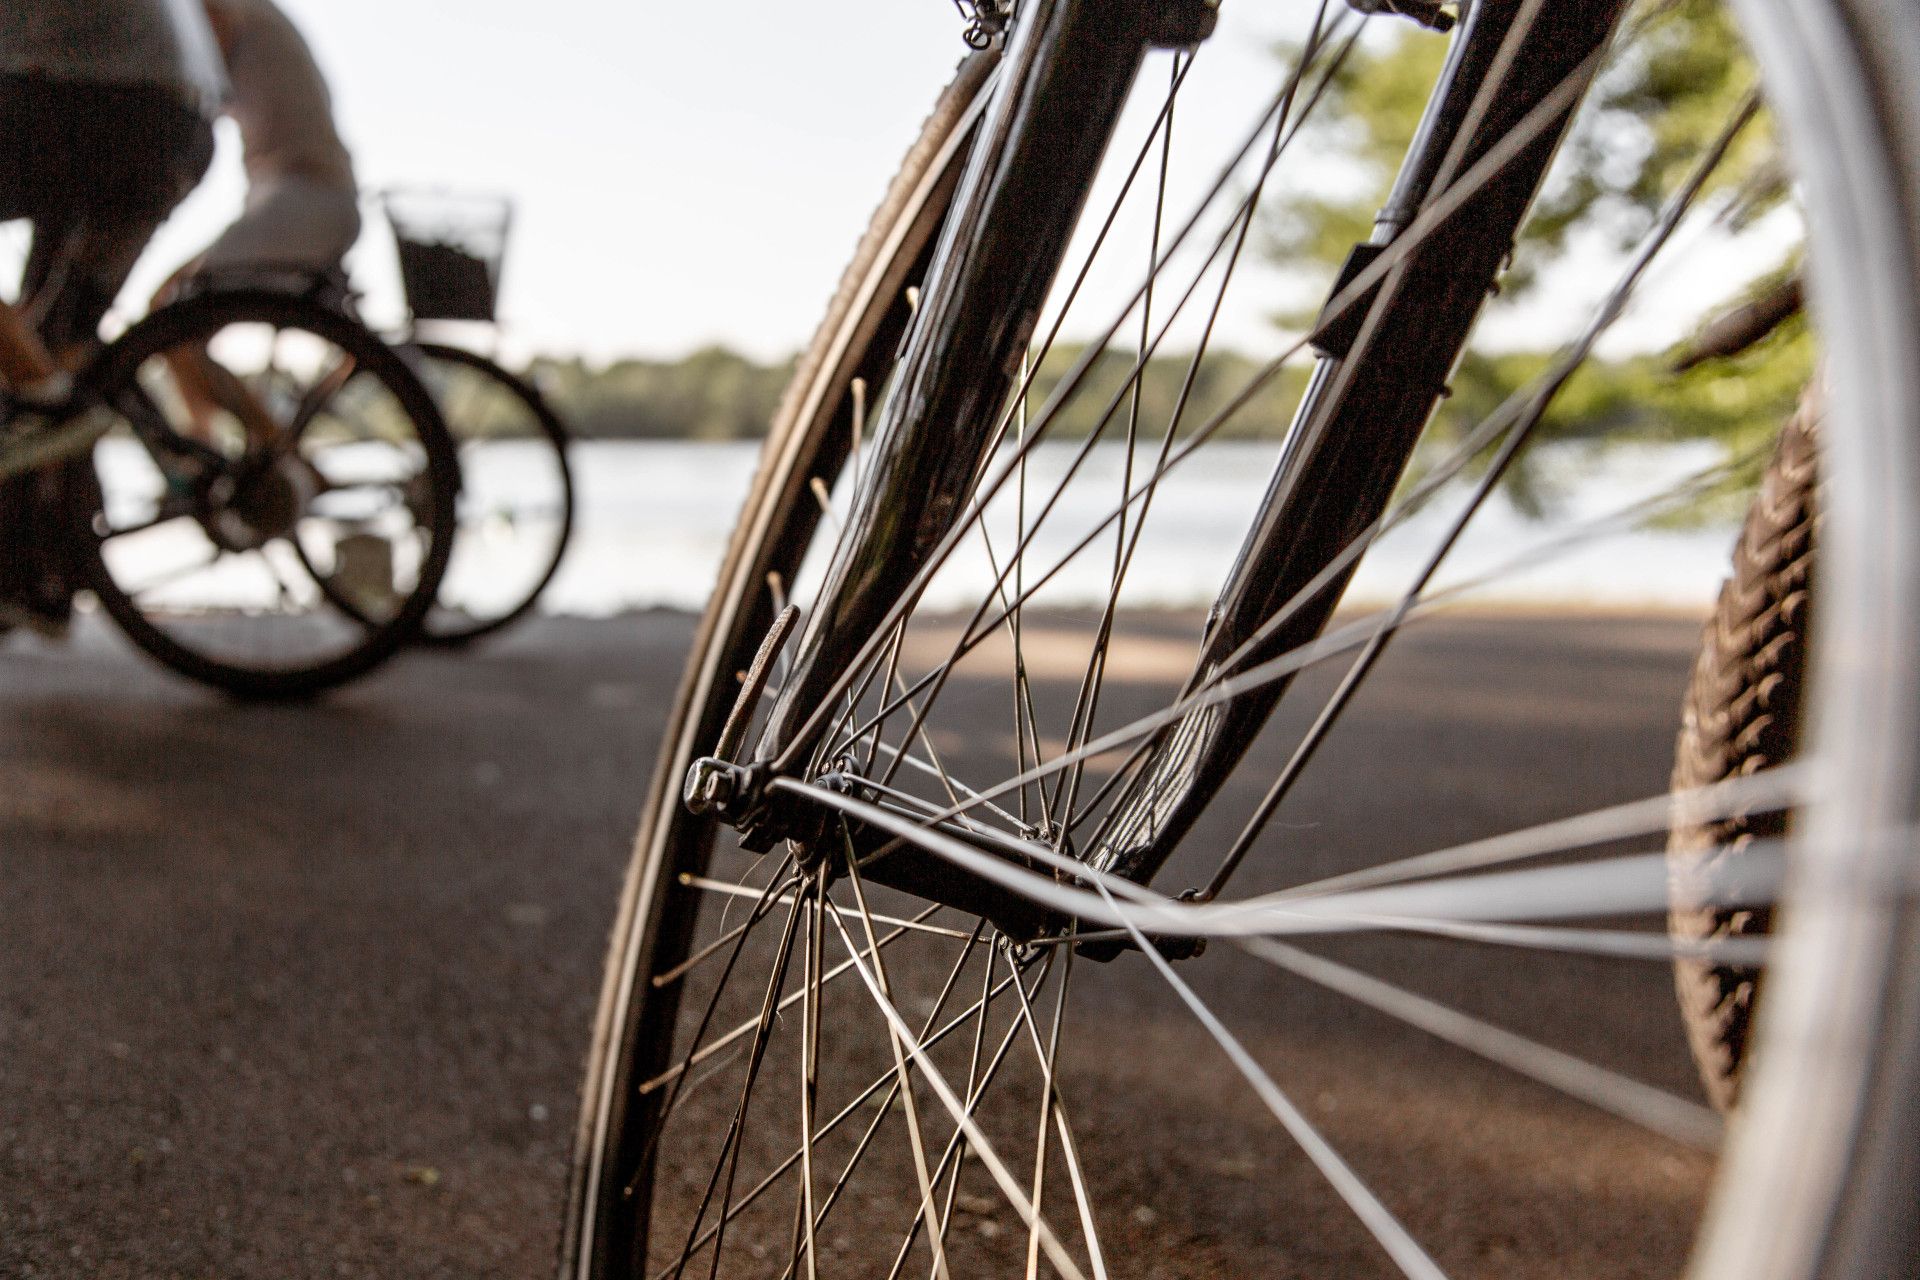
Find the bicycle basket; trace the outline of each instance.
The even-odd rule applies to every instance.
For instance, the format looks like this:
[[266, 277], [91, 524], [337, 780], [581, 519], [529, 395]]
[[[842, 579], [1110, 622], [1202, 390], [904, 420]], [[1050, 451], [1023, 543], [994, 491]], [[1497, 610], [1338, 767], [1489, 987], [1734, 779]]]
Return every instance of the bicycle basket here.
[[424, 191], [387, 191], [380, 199], [396, 243], [403, 286], [410, 311], [416, 320], [493, 321], [500, 271], [512, 215], [512, 202], [503, 197]]

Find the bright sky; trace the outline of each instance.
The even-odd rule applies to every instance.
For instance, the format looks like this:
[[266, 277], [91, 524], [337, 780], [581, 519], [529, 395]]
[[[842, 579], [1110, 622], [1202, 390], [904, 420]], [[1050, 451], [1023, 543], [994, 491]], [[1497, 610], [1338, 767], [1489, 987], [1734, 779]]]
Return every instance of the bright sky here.
[[[769, 359], [804, 343], [893, 168], [964, 49], [952, 0], [541, 0], [279, 0], [307, 35], [334, 87], [336, 110], [365, 189], [417, 184], [511, 195], [517, 207], [501, 305], [512, 351], [672, 357], [717, 341]], [[1182, 99], [1167, 218], [1183, 218], [1278, 84], [1273, 40], [1303, 31], [1313, 0], [1230, 0]], [[244, 191], [236, 139], [225, 125], [213, 173], [161, 232], [125, 297], [137, 301], [237, 214]], [[376, 216], [349, 263], [376, 320], [397, 311], [392, 246]], [[1273, 289], [1236, 287], [1219, 333], [1229, 345], [1264, 348], [1272, 342]], [[1087, 289], [1078, 337], [1110, 322], [1140, 277], [1130, 273]], [[1130, 159], [1146, 132], [1156, 103], [1136, 101], [1113, 151]], [[1121, 222], [1138, 247], [1108, 250], [1145, 261], [1151, 210], [1137, 205]], [[1166, 83], [1168, 55], [1150, 60], [1142, 81]], [[1304, 167], [1290, 156], [1275, 181], [1298, 181]]]
[[[606, 0], [280, 0], [306, 34], [334, 87], [338, 118], [366, 189], [410, 183], [508, 193], [518, 202], [502, 303], [517, 344], [604, 356], [634, 352], [669, 356], [720, 340], [764, 356], [785, 353], [806, 339], [896, 159], [962, 51], [959, 20], [949, 0], [703, 0], [697, 4]], [[162, 231], [136, 284], [153, 279], [212, 238], [238, 209], [244, 188], [235, 139], [224, 129], [214, 174]], [[349, 264], [377, 304], [392, 289], [391, 242], [369, 235]]]
[[[894, 166], [964, 50], [952, 0], [706, 0], [690, 4], [620, 0], [464, 0], [457, 8], [438, 0], [279, 0], [307, 35], [334, 87], [338, 118], [365, 189], [412, 183], [510, 194], [518, 204], [501, 305], [517, 349], [672, 356], [718, 341], [766, 358], [787, 354], [806, 340]], [[126, 296], [141, 299], [174, 266], [208, 242], [238, 210], [244, 190], [236, 139], [225, 126], [213, 174], [163, 230]], [[1306, 0], [1229, 6], [1212, 80], [1270, 95], [1274, 65], [1265, 53], [1276, 28], [1312, 11]], [[377, 218], [349, 263], [378, 316], [395, 296], [392, 249]], [[1211, 107], [1196, 103], [1188, 116], [1194, 134], [1205, 133]], [[1242, 132], [1246, 117], [1238, 111], [1214, 133]]]

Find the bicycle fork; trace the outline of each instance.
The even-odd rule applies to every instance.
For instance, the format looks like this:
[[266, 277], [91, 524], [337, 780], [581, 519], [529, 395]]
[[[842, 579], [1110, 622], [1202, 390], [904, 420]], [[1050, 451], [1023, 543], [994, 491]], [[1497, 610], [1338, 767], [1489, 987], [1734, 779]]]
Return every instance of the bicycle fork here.
[[[925, 569], [967, 511], [963, 502], [1000, 443], [999, 420], [1119, 114], [1149, 47], [1204, 38], [1210, 6], [1186, 1], [1028, 0], [1013, 27], [996, 91], [958, 190], [915, 325], [873, 433], [862, 489], [749, 765], [702, 760], [686, 781], [689, 801], [740, 828], [747, 848], [820, 845], [829, 811], [775, 784], [784, 776], [818, 776], [827, 787], [860, 792], [861, 780], [820, 757], [844, 676], [910, 604]], [[1426, 115], [1370, 242], [1356, 248], [1314, 333], [1318, 359], [1255, 522], [1209, 615], [1200, 658], [1183, 692], [1191, 696], [1312, 641], [1322, 630], [1354, 568], [1341, 555], [1381, 518], [1559, 144], [1625, 0], [1472, 0]], [[1285, 675], [1194, 710], [1158, 733], [1076, 858], [1141, 883], [1150, 882], [1257, 735], [1290, 681]], [[847, 848], [869, 879], [985, 916], [1011, 937], [1029, 939], [1065, 926], [1013, 892], [958, 870], [855, 818], [838, 818]], [[1021, 862], [1021, 844], [948, 822], [941, 831]], [[1523, 126], [1533, 131], [1506, 155], [1497, 150]], [[1219, 891], [1231, 864], [1202, 893]]]

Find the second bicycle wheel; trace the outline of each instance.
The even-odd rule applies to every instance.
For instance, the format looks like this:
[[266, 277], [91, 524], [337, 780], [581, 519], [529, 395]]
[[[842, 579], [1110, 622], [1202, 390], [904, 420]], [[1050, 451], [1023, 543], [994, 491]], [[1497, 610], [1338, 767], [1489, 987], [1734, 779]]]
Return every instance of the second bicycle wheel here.
[[[1668, 745], [1695, 626], [1668, 616], [1460, 604], [1582, 548], [1654, 591], [1683, 540], [1636, 544], [1738, 493], [1756, 444], [1602, 457], [1594, 442], [1664, 395], [1664, 347], [1735, 287], [1761, 177], [1751, 66], [1735, 56], [1692, 121], [1638, 114], [1659, 104], [1673, 49], [1733, 50], [1735, 32], [1709, 5], [1647, 5], [1599, 72], [1621, 4], [1481, 0], [1407, 65], [1499, 81], [1437, 102], [1427, 124], [1488, 131], [1405, 169], [1372, 239], [1318, 284], [1335, 304], [1281, 332], [1249, 328], [1290, 284], [1244, 259], [1310, 200], [1258, 213], [1315, 109], [1370, 81], [1347, 62], [1376, 47], [1343, 5], [1319, 6], [1253, 97], [1251, 128], [1223, 128], [1211, 87], [1241, 81], [1226, 50], [1148, 55], [1131, 104], [1062, 101], [1162, 33], [1160, 7], [1038, 0], [1016, 6], [999, 86], [922, 287], [875, 246], [909, 241], [931, 219], [904, 194], [930, 187], [965, 112], [950, 99], [895, 186], [784, 406], [669, 725], [616, 929], [585, 1093], [567, 1261], [570, 1276], [1673, 1275], [1897, 1274], [1913, 1255], [1917, 974], [1910, 875], [1920, 486], [1903, 409], [1915, 403], [1914, 212], [1893, 193], [1914, 159], [1912, 88], [1887, 63], [1915, 45], [1910, 11], [1865, 4], [1747, 4], [1804, 185], [1770, 184], [1806, 198], [1810, 263], [1836, 385], [1835, 470], [1858, 505], [1822, 551], [1849, 576], [1821, 609], [1822, 792], [1801, 771], [1769, 769], [1681, 806], [1686, 817], [1801, 804], [1803, 845], [1746, 861], [1763, 875], [1710, 890], [1729, 905], [1779, 901], [1786, 930], [1771, 951], [1670, 938], [1665, 928]], [[1726, 1126], [1700, 1096], [1667, 976], [1675, 954], [1768, 964], [1768, 998], [1742, 1102]], [[1490, 312], [1486, 347], [1459, 348], [1510, 248], [1524, 270], [1555, 229], [1513, 241], [1567, 110], [1595, 89], [1549, 203], [1590, 181], [1620, 196], [1583, 267]], [[1705, 396], [1773, 429], [1811, 364], [1786, 343], [1758, 351]], [[1119, 136], [1099, 179], [1021, 186], [994, 150], [1020, 138], [1064, 173], [1110, 114]], [[1235, 600], [1285, 571], [1301, 582], [1252, 619], [1206, 609], [1219, 582]], [[1286, 696], [1233, 756], [1215, 752], [1221, 722], [1284, 686]], [[1302, 486], [1301, 472], [1355, 443], [1393, 466]], [[1291, 411], [1359, 388], [1376, 398], [1358, 420]], [[1216, 156], [1192, 179], [1173, 136]], [[1419, 452], [1385, 432], [1435, 419]], [[918, 308], [903, 346], [877, 322]], [[1526, 508], [1559, 503], [1558, 526], [1528, 526]], [[1290, 381], [1308, 329], [1322, 360]], [[1318, 156], [1369, 136], [1349, 122]], [[1438, 5], [1375, 7], [1443, 21]]]
[[95, 477], [81, 516], [83, 571], [99, 603], [135, 643], [175, 671], [241, 697], [271, 698], [308, 696], [365, 674], [416, 637], [452, 553], [458, 472], [454, 449], [431, 397], [393, 352], [360, 325], [306, 299], [275, 292], [214, 291], [168, 306], [140, 323], [104, 351], [89, 379], [122, 423], [95, 448]]
[[493, 634], [527, 615], [559, 569], [573, 531], [575, 492], [565, 427], [539, 389], [483, 356], [460, 348], [425, 342], [409, 345], [412, 366], [436, 399], [459, 449], [462, 478], [455, 550], [423, 632], [428, 643], [458, 645]]

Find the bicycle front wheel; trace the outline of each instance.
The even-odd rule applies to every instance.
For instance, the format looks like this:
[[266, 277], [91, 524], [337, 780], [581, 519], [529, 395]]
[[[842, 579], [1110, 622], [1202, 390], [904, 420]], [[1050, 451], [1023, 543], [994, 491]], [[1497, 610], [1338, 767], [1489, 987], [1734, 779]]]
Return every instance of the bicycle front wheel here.
[[[910, 293], [919, 286], [958, 177], [968, 131], [978, 118], [995, 58], [986, 52], [967, 59], [939, 100], [875, 214], [781, 402], [678, 694], [654, 781], [655, 796], [677, 796], [680, 779], [702, 745], [720, 732], [742, 673], [785, 597], [821, 519], [814, 481], [839, 476], [854, 445], [855, 425], [885, 374], [911, 314]], [[682, 820], [675, 802], [651, 801], [622, 896], [586, 1080], [564, 1246], [566, 1273], [584, 1276], [634, 1276], [644, 1269], [650, 1220], [651, 1124], [636, 1085], [657, 1073], [669, 1054], [677, 995], [651, 990], [648, 975], [672, 966], [690, 947], [692, 916], [669, 908], [680, 871], [702, 866], [714, 835], [710, 824]]]
[[[1483, 0], [1427, 55], [1436, 104], [1370, 241], [1323, 281], [1330, 303], [1253, 355], [1243, 296], [1283, 297], [1289, 279], [1255, 272], [1257, 247], [1316, 206], [1285, 197], [1280, 160], [1311, 150], [1314, 112], [1350, 106], [1327, 148], [1356, 137], [1353, 60], [1373, 47], [1341, 6], [1320, 7], [1254, 101], [1250, 129], [1180, 131], [1221, 46], [1147, 54], [1127, 104], [1061, 102], [1169, 34], [1156, 10], [1036, 0], [1014, 14], [999, 85], [924, 283], [905, 350], [885, 341], [858, 397], [806, 371], [795, 395], [834, 412], [783, 417], [669, 726], [616, 932], [585, 1097], [568, 1264], [572, 1276], [719, 1274], [1569, 1274], [1811, 1277], [1910, 1270], [1920, 994], [1909, 862], [1920, 694], [1907, 657], [1920, 633], [1920, 464], [1909, 444], [1920, 385], [1913, 79], [1893, 64], [1919, 46], [1909, 6], [1751, 2], [1738, 11], [1768, 79], [1759, 109], [1736, 51], [1689, 126], [1637, 77], [1678, 50], [1737, 48], [1711, 5], [1622, 6]], [[1832, 408], [1811, 762], [1669, 801], [1664, 776], [1693, 624], [1556, 609], [1510, 585], [1572, 550], [1640, 570], [1630, 600], [1648, 601], [1678, 543], [1658, 540], [1749, 480], [1755, 441], [1735, 430], [1693, 453], [1597, 452], [1650, 389], [1664, 346], [1712, 307], [1756, 207], [1805, 232]], [[1668, 937], [1664, 829], [1792, 805], [1797, 841], [1711, 893], [1726, 905], [1775, 905], [1782, 932], [1767, 948]], [[1766, 965], [1768, 985], [1740, 1103], [1725, 1126], [1700, 1096], [1666, 973], [1675, 956]], [[1502, 258], [1530, 271], [1562, 231], [1570, 190], [1617, 194], [1600, 261], [1488, 305]], [[1787, 335], [1713, 374], [1717, 398], [1776, 428], [1813, 364]], [[1036, 120], [1062, 173], [1113, 130], [1106, 168], [1042, 192], [1015, 184], [1000, 158]], [[1756, 204], [1769, 126], [1784, 134], [1797, 179]], [[1048, 39], [1134, 22], [1131, 48]], [[1556, 58], [1566, 62], [1522, 97], [1497, 91]], [[1215, 156], [1184, 179], [1180, 140]], [[1421, 137], [1459, 127], [1462, 145], [1421, 150]], [[1674, 313], [1621, 321], [1650, 296]]]
[[162, 308], [105, 349], [87, 378], [121, 424], [95, 447], [95, 485], [82, 487], [79, 523], [84, 578], [105, 611], [142, 650], [187, 677], [243, 698], [311, 696], [370, 672], [417, 636], [452, 553], [459, 474], [453, 446], [431, 397], [393, 352], [362, 326], [309, 300], [276, 292], [215, 291]]

